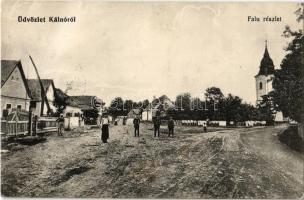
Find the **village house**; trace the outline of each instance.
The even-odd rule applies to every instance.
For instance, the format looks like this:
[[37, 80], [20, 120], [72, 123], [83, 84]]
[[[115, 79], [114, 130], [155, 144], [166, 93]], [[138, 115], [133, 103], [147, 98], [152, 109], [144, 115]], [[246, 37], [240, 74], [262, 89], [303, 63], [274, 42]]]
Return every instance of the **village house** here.
[[43, 91], [41, 91], [41, 87], [40, 83], [38, 79], [27, 79], [27, 83], [31, 93], [32, 97], [32, 102], [31, 106], [33, 110], [32, 110], [34, 115], [41, 116], [46, 116], [49, 114], [47, 113], [55, 112], [57, 108], [53, 105], [54, 99], [54, 94], [55, 88], [54, 83], [52, 79], [41, 79], [41, 80], [44, 90], [46, 98], [43, 98]]
[[22, 64], [20, 60], [1, 60], [1, 107], [2, 117], [8, 116], [12, 109], [24, 110], [28, 111], [31, 99], [31, 95], [26, 79], [23, 69]]
[[98, 115], [97, 124], [99, 124], [100, 120], [100, 114], [101, 100], [94, 96], [81, 95], [79, 96], [69, 96], [67, 100], [67, 104], [66, 108], [64, 112], [65, 117], [66, 117], [70, 118], [71, 124], [70, 122], [70, 126], [74, 126], [78, 124], [79, 125], [80, 121], [79, 123], [80, 118], [83, 118], [84, 112], [89, 112], [95, 109], [97, 109], [99, 114]]
[[65, 109], [63, 114], [66, 120], [65, 121], [64, 127], [68, 129], [69, 129], [82, 126], [84, 125], [84, 122], [82, 117], [83, 115], [83, 111], [81, 110], [81, 106], [73, 102], [68, 102]]

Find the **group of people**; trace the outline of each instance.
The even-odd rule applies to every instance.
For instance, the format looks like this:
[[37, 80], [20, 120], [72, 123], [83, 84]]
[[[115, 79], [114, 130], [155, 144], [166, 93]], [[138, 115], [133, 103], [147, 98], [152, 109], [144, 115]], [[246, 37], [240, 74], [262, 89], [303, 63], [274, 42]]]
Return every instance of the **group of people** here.
[[[154, 137], [159, 137], [160, 135], [160, 130], [161, 120], [159, 116], [155, 116], [157, 117], [154, 117], [152, 121], [153, 121], [154, 131]], [[139, 137], [139, 133], [140, 119], [137, 117], [135, 117], [133, 121], [134, 129], [134, 135], [135, 137]], [[169, 136], [173, 137], [174, 133], [174, 125], [175, 127], [174, 121], [172, 117], [170, 117], [170, 119], [168, 121], [168, 136], [171, 137]]]
[[[108, 137], [109, 139], [109, 120], [107, 116], [104, 116], [101, 121], [101, 139], [103, 143], [107, 143]], [[154, 136], [155, 137], [159, 137], [160, 135], [160, 130], [161, 120], [160, 116], [157, 116], [153, 118]], [[140, 130], [139, 132], [140, 125], [140, 118], [137, 116], [136, 116], [133, 121], [134, 131], [134, 137], [139, 137]], [[174, 125], [175, 127], [174, 121], [172, 117], [170, 117], [170, 118], [168, 121], [168, 137], [173, 137], [174, 135]], [[124, 125], [126, 124], [124, 123], [123, 123]]]
[[[109, 126], [110, 122], [109, 117], [105, 115], [101, 120], [101, 140], [103, 143], [107, 143], [107, 141], [109, 138]], [[154, 137], [159, 137], [160, 135], [160, 131], [161, 119], [159, 115], [155, 116], [152, 120], [153, 121], [154, 133]], [[62, 114], [58, 117], [57, 121], [58, 123], [58, 136], [62, 136], [63, 135], [64, 127], [64, 118]], [[134, 137], [139, 137], [140, 120], [138, 116], [136, 116], [133, 121], [134, 129]], [[172, 117], [168, 120], [168, 137], [174, 137], [174, 129], [175, 125], [174, 121]], [[205, 123], [204, 124], [204, 129], [205, 133], [207, 131], [207, 127]], [[123, 125], [127, 124], [126, 123], [126, 118], [124, 118], [123, 121]]]

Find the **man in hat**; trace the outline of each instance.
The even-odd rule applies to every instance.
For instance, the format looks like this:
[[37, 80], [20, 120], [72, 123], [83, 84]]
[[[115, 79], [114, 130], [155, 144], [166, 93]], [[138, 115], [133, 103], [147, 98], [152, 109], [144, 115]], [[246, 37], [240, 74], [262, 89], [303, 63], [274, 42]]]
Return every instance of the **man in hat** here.
[[135, 137], [139, 137], [139, 128], [140, 120], [138, 116], [136, 116], [133, 121], [134, 127], [134, 133]]
[[155, 116], [157, 117], [154, 117], [153, 123], [154, 125], [154, 137], [156, 137], [156, 133], [158, 133], [158, 138], [160, 133], [160, 128], [161, 120], [159, 115]]
[[58, 136], [63, 136], [64, 124], [64, 119], [63, 114], [60, 114], [60, 115], [57, 120], [58, 124]]
[[168, 122], [168, 128], [169, 134], [168, 132], [168, 137], [170, 137], [170, 134], [173, 138], [174, 130], [174, 121], [172, 117], [171, 116]]

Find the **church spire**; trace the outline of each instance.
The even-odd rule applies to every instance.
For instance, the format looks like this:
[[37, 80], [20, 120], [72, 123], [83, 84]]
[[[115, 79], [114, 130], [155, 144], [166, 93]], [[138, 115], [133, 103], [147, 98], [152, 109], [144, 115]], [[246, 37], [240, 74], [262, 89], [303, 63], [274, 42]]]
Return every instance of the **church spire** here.
[[274, 65], [272, 59], [270, 57], [268, 50], [267, 44], [267, 40], [265, 40], [265, 49], [263, 57], [260, 64], [260, 69], [258, 75], [266, 75], [266, 76], [274, 73]]

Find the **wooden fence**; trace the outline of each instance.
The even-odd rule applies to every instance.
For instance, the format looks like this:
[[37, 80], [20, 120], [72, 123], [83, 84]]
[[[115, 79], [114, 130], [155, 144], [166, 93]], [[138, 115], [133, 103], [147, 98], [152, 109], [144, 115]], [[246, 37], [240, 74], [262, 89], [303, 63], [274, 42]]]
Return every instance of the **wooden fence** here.
[[[1, 134], [6, 135], [27, 135], [28, 133], [28, 128], [29, 124], [28, 121], [8, 121], [1, 119]], [[56, 118], [39, 118], [38, 121], [36, 129], [38, 133], [45, 130], [46, 131], [48, 130], [57, 128], [57, 125]], [[34, 123], [32, 123], [32, 128], [34, 125]]]
[[1, 133], [3, 134], [12, 135], [27, 134], [28, 130], [28, 121], [11, 121], [1, 120]]

